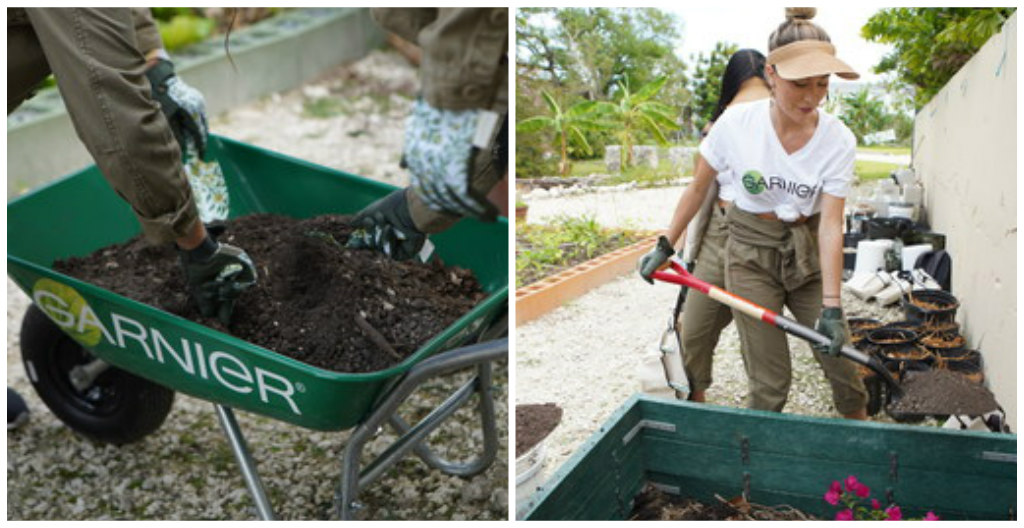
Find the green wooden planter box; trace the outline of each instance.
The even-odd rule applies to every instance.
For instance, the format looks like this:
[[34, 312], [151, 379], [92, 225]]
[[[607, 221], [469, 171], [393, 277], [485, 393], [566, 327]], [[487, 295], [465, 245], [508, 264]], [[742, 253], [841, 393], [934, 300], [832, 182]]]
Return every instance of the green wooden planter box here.
[[[431, 236], [437, 255], [447, 264], [472, 269], [489, 296], [401, 363], [385, 370], [357, 374], [326, 371], [51, 270], [50, 266], [55, 259], [87, 254], [106, 245], [123, 242], [141, 231], [128, 205], [119, 198], [94, 165], [7, 203], [8, 275], [71, 337], [109, 363], [177, 391], [225, 405], [273, 417], [300, 426], [324, 431], [350, 429], [372, 410], [379, 397], [419, 360], [463, 344], [507, 309], [508, 289], [508, 223], [504, 220], [489, 224], [466, 220], [441, 234]], [[222, 166], [230, 195], [230, 217], [265, 211], [300, 218], [330, 213], [351, 214], [391, 191], [394, 187], [212, 135], [210, 149]]]
[[1016, 519], [1016, 435], [798, 416], [656, 399], [637, 394], [618, 410], [516, 514], [520, 520], [628, 520], [635, 497], [647, 482], [664, 490], [703, 501], [714, 501], [715, 493], [727, 499], [747, 492], [749, 502], [771, 506], [785, 504], [822, 518], [831, 519], [837, 510], [822, 499], [831, 482], [853, 475], [871, 488], [873, 497], [886, 504], [888, 498], [900, 506], [905, 517], [920, 517], [931, 510], [944, 519]]

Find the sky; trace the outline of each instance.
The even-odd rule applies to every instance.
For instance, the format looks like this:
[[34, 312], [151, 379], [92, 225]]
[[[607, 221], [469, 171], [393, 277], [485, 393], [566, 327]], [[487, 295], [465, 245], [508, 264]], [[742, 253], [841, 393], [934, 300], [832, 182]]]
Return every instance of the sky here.
[[[741, 48], [753, 48], [767, 54], [767, 43], [769, 35], [785, 19], [783, 6], [745, 3], [740, 6], [735, 5], [714, 7], [710, 6], [676, 7], [661, 6], [662, 10], [676, 14], [683, 24], [683, 42], [676, 50], [678, 55], [688, 62], [697, 52], [710, 53], [717, 42], [724, 41], [736, 44]], [[813, 21], [827, 32], [836, 46], [838, 57], [852, 66], [861, 76], [861, 81], [876, 82], [882, 78], [872, 72], [872, 68], [890, 50], [889, 46], [868, 42], [860, 37], [860, 30], [871, 15], [885, 6], [865, 4], [855, 5], [851, 2], [844, 6], [834, 5], [819, 8]], [[832, 78], [836, 82], [845, 82], [838, 78]]]

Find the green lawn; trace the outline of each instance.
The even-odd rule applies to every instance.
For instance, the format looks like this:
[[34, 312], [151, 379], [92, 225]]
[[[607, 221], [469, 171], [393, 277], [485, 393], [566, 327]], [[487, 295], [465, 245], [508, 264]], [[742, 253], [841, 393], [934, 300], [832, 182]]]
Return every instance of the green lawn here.
[[910, 155], [911, 149], [908, 147], [880, 146], [865, 146], [863, 147], [858, 147], [857, 150], [873, 153], [882, 154]]
[[857, 160], [855, 163], [855, 173], [859, 181], [864, 182], [888, 178], [893, 171], [905, 166], [901, 164], [897, 164], [862, 160]]

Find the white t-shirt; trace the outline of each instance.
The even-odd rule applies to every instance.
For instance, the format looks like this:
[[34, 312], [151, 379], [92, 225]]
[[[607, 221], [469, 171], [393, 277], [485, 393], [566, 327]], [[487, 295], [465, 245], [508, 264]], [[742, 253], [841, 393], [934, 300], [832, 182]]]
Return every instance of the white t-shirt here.
[[853, 178], [856, 143], [855, 137], [843, 123], [833, 116], [818, 109], [818, 124], [812, 138], [798, 151], [787, 155], [776, 134], [769, 115], [770, 98], [757, 101], [735, 104], [725, 110], [700, 145], [700, 154], [720, 175], [729, 174], [735, 206], [752, 213], [774, 212], [781, 220], [792, 221], [800, 215], [809, 216], [819, 212], [822, 192], [845, 199]]

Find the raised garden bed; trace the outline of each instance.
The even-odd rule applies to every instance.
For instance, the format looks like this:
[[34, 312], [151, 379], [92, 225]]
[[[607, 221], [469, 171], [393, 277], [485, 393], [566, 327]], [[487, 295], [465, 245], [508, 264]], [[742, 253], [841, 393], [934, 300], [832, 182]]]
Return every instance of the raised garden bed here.
[[534, 225], [528, 224], [516, 225], [516, 287], [526, 286], [570, 268], [576, 265], [635, 243], [648, 237], [649, 233], [643, 232], [603, 228], [591, 219], [565, 219], [551, 225]]

